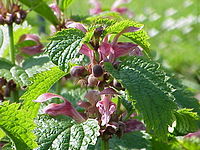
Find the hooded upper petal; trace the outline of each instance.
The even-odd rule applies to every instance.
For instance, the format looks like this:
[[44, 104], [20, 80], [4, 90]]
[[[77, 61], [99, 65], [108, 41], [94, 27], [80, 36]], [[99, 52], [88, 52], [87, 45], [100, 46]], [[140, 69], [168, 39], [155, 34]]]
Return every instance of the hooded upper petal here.
[[55, 103], [50, 104], [46, 107], [45, 107], [43, 111], [45, 111], [43, 112], [52, 116], [63, 115], [69, 116], [71, 117], [78, 122], [82, 122], [86, 120], [75, 110], [75, 109], [69, 101], [68, 101], [63, 97], [59, 95], [51, 93], [46, 93], [41, 95], [35, 100], [33, 101], [36, 102], [44, 102], [50, 99], [55, 98], [59, 98], [64, 100], [64, 103], [57, 104]]
[[67, 27], [65, 28], [75, 28], [80, 30], [84, 32], [87, 32], [86, 27], [82, 24], [78, 22], [71, 21], [67, 21], [69, 22], [66, 22], [65, 26]]

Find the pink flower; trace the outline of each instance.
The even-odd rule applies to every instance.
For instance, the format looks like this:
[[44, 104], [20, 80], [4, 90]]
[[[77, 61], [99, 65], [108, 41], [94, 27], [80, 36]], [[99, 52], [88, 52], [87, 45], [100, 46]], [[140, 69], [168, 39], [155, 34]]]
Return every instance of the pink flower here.
[[76, 110], [69, 101], [68, 101], [63, 97], [62, 96], [51, 93], [46, 93], [41, 95], [35, 100], [33, 101], [35, 102], [39, 102], [41, 103], [53, 98], [59, 98], [65, 101], [63, 102], [65, 103], [58, 104], [54, 103], [50, 104], [46, 107], [45, 107], [43, 111], [45, 111], [43, 112], [52, 116], [63, 115], [68, 116], [74, 119], [75, 121], [80, 122], [84, 122], [85, 120]]
[[[139, 30], [141, 30], [142, 27], [138, 28], [139, 27], [132, 27], [132, 26], [126, 28], [116, 35], [111, 43], [109, 41], [109, 36], [107, 35], [103, 40], [98, 49], [99, 57], [100, 55], [100, 60], [112, 62], [114, 62], [115, 59], [122, 56], [129, 55], [127, 54], [141, 56], [142, 54], [141, 50], [137, 44], [134, 44], [130, 42], [117, 42], [120, 36], [124, 33], [131, 32], [135, 32]], [[94, 50], [90, 49], [87, 45], [83, 44], [79, 52], [89, 57], [92, 64], [95, 64], [94, 55]]]
[[37, 35], [33, 34], [25, 34], [21, 36], [18, 43], [21, 43], [25, 41], [31, 41], [35, 42], [35, 45], [31, 46], [22, 47], [20, 48], [21, 52], [22, 52], [31, 56], [31, 55], [35, 55], [35, 54], [43, 52], [43, 46], [41, 42], [40, 41], [39, 37]]
[[111, 8], [111, 11], [117, 12], [121, 14], [125, 14], [130, 18], [134, 17], [133, 16], [133, 12], [128, 9], [129, 8], [124, 7], [120, 7], [120, 5], [124, 4], [129, 3], [132, 1], [130, 0], [116, 0], [113, 4]]
[[[117, 12], [121, 14], [125, 14], [130, 18], [134, 17], [133, 16], [133, 12], [128, 9], [129, 8], [124, 7], [120, 7], [120, 5], [125, 4], [131, 2], [131, 0], [116, 0], [113, 4], [110, 10], [114, 12]], [[98, 14], [102, 12], [103, 12], [101, 4], [99, 1], [100, 0], [89, 0], [89, 3], [94, 7], [90, 9], [90, 14], [93, 15]]]
[[102, 116], [101, 117], [101, 122], [102, 120], [101, 125], [103, 126], [108, 124], [110, 120], [112, 114], [115, 112], [116, 108], [116, 104], [111, 101], [113, 94], [117, 94], [117, 92], [116, 92], [112, 89], [110, 88], [106, 88], [108, 89], [104, 89], [101, 93], [100, 91], [101, 98], [102, 100], [98, 102], [97, 101], [96, 107], [97, 107], [99, 111]]
[[192, 133], [190, 133], [184, 136], [185, 138], [189, 138], [194, 137], [200, 138], [200, 129], [199, 131]]
[[61, 19], [62, 14], [63, 15], [60, 9], [56, 3], [53, 3], [48, 6], [53, 10], [51, 11], [53, 11], [55, 16], [59, 19]]
[[80, 30], [84, 32], [87, 32], [86, 27], [82, 24], [78, 22], [71, 21], [67, 21], [65, 24], [65, 27], [68, 28], [75, 28]]
[[100, 4], [99, 0], [89, 0], [89, 2], [92, 6], [93, 5], [94, 8], [90, 9], [90, 13], [91, 15], [98, 14], [102, 12], [101, 4]]

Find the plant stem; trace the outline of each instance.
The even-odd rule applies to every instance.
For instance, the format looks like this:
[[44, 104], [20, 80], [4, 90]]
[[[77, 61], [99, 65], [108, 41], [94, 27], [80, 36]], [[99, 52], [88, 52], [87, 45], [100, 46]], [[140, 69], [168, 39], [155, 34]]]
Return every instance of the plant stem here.
[[61, 79], [57, 81], [56, 86], [56, 92], [59, 96], [61, 93]]
[[14, 65], [15, 63], [15, 52], [14, 43], [13, 30], [13, 25], [11, 24], [12, 25], [8, 25], [9, 38], [10, 42], [10, 53], [9, 51], [10, 55], [10, 60]]
[[109, 150], [109, 140], [107, 139], [102, 138], [101, 143], [101, 150]]
[[[13, 28], [13, 24], [9, 24], [11, 25], [8, 25], [8, 29], [10, 44], [9, 54], [10, 56], [10, 60], [14, 66], [15, 64], [15, 50], [14, 43]], [[13, 101], [18, 103], [19, 101], [19, 96], [17, 88], [16, 90], [12, 91], [12, 95], [11, 93], [13, 100]]]

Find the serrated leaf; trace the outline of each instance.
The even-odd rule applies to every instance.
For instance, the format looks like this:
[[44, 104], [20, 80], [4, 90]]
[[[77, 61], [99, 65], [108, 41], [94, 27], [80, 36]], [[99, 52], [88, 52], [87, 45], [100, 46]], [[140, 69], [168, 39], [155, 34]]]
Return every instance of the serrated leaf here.
[[197, 114], [197, 113], [192, 112], [192, 110], [190, 109], [180, 109], [182, 110], [178, 110], [175, 114], [176, 120], [176, 125], [175, 130], [180, 134], [184, 135], [190, 132], [194, 132], [198, 129], [197, 122], [195, 121], [200, 120]]
[[118, 69], [114, 69], [110, 63], [105, 63], [105, 69], [124, 86], [127, 90], [129, 95], [132, 100], [136, 100], [136, 108], [142, 116], [146, 125], [148, 130], [154, 130], [154, 135], [160, 137], [160, 139], [166, 139], [168, 131], [168, 125], [172, 124], [174, 117], [174, 112], [177, 107], [175, 103], [173, 102], [174, 98], [171, 94], [172, 89], [173, 90], [167, 82], [168, 78], [164, 72], [160, 69], [158, 64], [144, 60], [144, 59], [136, 57], [126, 57], [120, 65]]
[[194, 109], [191, 111], [199, 113], [197, 114], [200, 115], [200, 104], [197, 99], [194, 98], [194, 94], [191, 92], [185, 89], [187, 88], [183, 86], [179, 81], [172, 77], [172, 78], [169, 79], [169, 82], [177, 89], [172, 93], [175, 98], [175, 102], [177, 103], [180, 108], [185, 108]]
[[57, 18], [54, 14], [54, 13], [48, 5], [42, 0], [18, 0], [22, 3], [31, 9], [35, 11], [52, 23], [52, 24], [57, 25], [59, 24], [59, 22]]
[[[123, 35], [128, 38], [130, 39], [137, 44], [141, 46], [144, 50], [148, 51], [149, 49], [150, 44], [149, 43], [147, 40], [149, 39], [149, 37], [146, 32], [142, 29], [140, 30], [135, 32], [131, 32], [125, 33]], [[124, 21], [120, 21], [111, 26], [110, 26], [105, 30], [104, 34], [115, 34], [119, 33], [126, 28], [129, 27], [133, 26], [134, 27], [142, 27], [143, 25], [130, 20], [122, 20]]]
[[148, 136], [143, 133], [139, 131], [135, 131], [135, 132], [126, 133], [122, 138], [119, 138], [115, 136], [109, 141], [110, 143], [110, 150], [128, 150], [145, 149], [149, 149], [150, 147], [150, 143], [151, 145], [149, 138], [148, 140]]
[[99, 130], [100, 128], [98, 124], [98, 121], [94, 119], [88, 119], [87, 121], [80, 124], [76, 124], [71, 127], [71, 132], [70, 139], [69, 150], [86, 150], [89, 144], [91, 145], [95, 145], [97, 140], [97, 138], [100, 134], [99, 135]]
[[38, 125], [38, 127], [35, 131], [35, 132], [38, 136], [38, 142], [39, 146], [36, 150], [51, 150], [49, 149], [59, 150], [63, 149], [68, 150], [86, 150], [88, 145], [89, 144], [93, 145], [96, 143], [97, 137], [99, 134], [99, 128], [98, 123], [95, 119], [90, 119], [85, 122], [78, 124], [71, 120], [66, 118], [53, 118], [45, 116], [40, 116], [40, 118], [36, 121]]
[[47, 116], [41, 115], [43, 116], [38, 116], [38, 118], [36, 118], [36, 123], [38, 127], [37, 127], [34, 132], [37, 136], [38, 138], [38, 142], [39, 148], [38, 146], [37, 150], [48, 150], [52, 149], [57, 150], [65, 149], [66, 150], [68, 149], [70, 133], [70, 128], [73, 124], [71, 123], [71, 119], [61, 118], [62, 119], [53, 118], [49, 116]]
[[31, 77], [36, 74], [41, 72], [46, 71], [53, 67], [55, 67], [55, 65], [51, 62], [47, 56], [32, 56], [34, 57], [30, 57], [23, 62], [22, 67], [26, 70], [26, 74], [27, 73], [29, 77]]
[[21, 104], [12, 103], [14, 104], [9, 104], [8, 102], [4, 102], [1, 106], [0, 104], [0, 128], [11, 138], [14, 143], [17, 150], [30, 150], [36, 147], [37, 145], [35, 141], [36, 138], [32, 132], [33, 128], [34, 130], [35, 125], [33, 121], [29, 116], [25, 110], [19, 109], [20, 105]]
[[24, 69], [18, 66], [16, 66], [12, 67], [10, 70], [4, 69], [0, 69], [0, 77], [4, 77], [5, 79], [10, 80], [12, 79], [18, 84], [22, 87], [22, 86], [26, 86], [30, 84], [29, 78], [27, 73], [26, 73]]
[[81, 44], [81, 42], [84, 36], [84, 33], [80, 30], [71, 28], [69, 29], [63, 30], [59, 32], [55, 33], [57, 34], [51, 38], [51, 42], [47, 45], [47, 48], [46, 48], [49, 55], [51, 61], [57, 65], [63, 70], [66, 72], [68, 72], [71, 66], [71, 64], [76, 63], [77, 59], [76, 60]]
[[50, 89], [53, 84], [66, 74], [66, 73], [62, 71], [58, 68], [56, 67], [54, 67], [50, 69], [50, 70], [39, 73], [33, 77], [29, 79], [33, 82], [32, 83], [28, 88], [28, 90], [19, 98], [25, 101], [24, 102], [22, 106], [23, 109], [31, 111], [30, 117], [35, 117], [37, 113], [39, 108], [39, 104], [32, 101], [33, 100], [37, 99], [37, 97], [44, 93], [45, 93]]

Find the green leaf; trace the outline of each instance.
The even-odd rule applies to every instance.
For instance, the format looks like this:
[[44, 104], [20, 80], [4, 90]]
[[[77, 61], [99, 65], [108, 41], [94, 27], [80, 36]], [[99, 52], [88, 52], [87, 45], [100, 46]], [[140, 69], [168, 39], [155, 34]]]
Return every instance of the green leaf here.
[[0, 69], [5, 69], [10, 70], [12, 68], [13, 64], [9, 61], [7, 59], [1, 58], [0, 59]]
[[89, 119], [85, 122], [78, 124], [71, 120], [67, 118], [61, 117], [63, 118], [53, 118], [45, 116], [40, 116], [40, 118], [35, 122], [38, 124], [38, 128], [36, 128], [35, 132], [38, 137], [38, 142], [39, 146], [36, 150], [48, 150], [52, 149], [59, 150], [86, 150], [89, 144], [94, 145], [95, 145], [97, 138], [98, 135], [99, 137], [99, 128], [98, 123], [97, 121], [93, 119]]
[[51, 38], [51, 42], [47, 45], [47, 51], [52, 62], [59, 66], [60, 68], [66, 72], [68, 72], [72, 64], [77, 62], [80, 59], [76, 59], [79, 51], [80, 50], [81, 42], [84, 36], [84, 33], [80, 30], [71, 28], [69, 29], [63, 30], [59, 32], [55, 33], [57, 34]]
[[164, 72], [160, 70], [159, 65], [153, 62], [149, 62], [144, 59], [136, 57], [126, 57], [120, 65], [119, 69], [115, 69], [110, 63], [105, 63], [105, 69], [124, 86], [127, 90], [128, 94], [132, 100], [136, 100], [136, 108], [142, 116], [146, 125], [148, 130], [154, 130], [154, 135], [159, 137], [164, 140], [167, 138], [168, 129], [168, 125], [171, 125], [174, 119], [174, 113], [177, 105], [173, 102], [174, 98], [171, 94], [172, 88], [171, 90], [170, 84], [167, 83], [168, 78]]
[[31, 77], [36, 74], [41, 72], [46, 71], [53, 67], [55, 67], [55, 66], [49, 59], [49, 57], [45, 56], [41, 55], [43, 56], [36, 56], [30, 57], [23, 62], [22, 67], [26, 70], [26, 74], [27, 73], [29, 77]]
[[28, 75], [23, 68], [22, 68], [18, 66], [16, 66], [12, 67], [10, 70], [4, 69], [0, 69], [0, 77], [4, 77], [5, 79], [9, 80], [13, 79], [16, 83], [22, 87], [25, 86], [29, 85], [30, 83]]
[[3, 44], [4, 38], [2, 29], [0, 29], [0, 49]]
[[183, 86], [179, 81], [172, 77], [172, 78], [169, 79], [169, 82], [177, 89], [172, 93], [175, 98], [175, 102], [177, 103], [180, 108], [185, 108], [194, 109], [191, 111], [196, 112], [197, 112], [200, 117], [200, 104], [197, 99], [194, 98], [194, 94], [191, 92], [185, 89], [187, 88]]
[[198, 115], [197, 114], [197, 113], [192, 112], [191, 109], [180, 109], [182, 110], [178, 110], [175, 114], [176, 120], [176, 126], [175, 128], [176, 132], [180, 133], [180, 134], [184, 135], [190, 132], [194, 132], [198, 129], [197, 122], [195, 121], [200, 120]]
[[64, 12], [64, 10], [66, 10], [72, 2], [72, 0], [57, 0], [57, 4], [58, 3], [60, 9]]
[[40, 15], [44, 17], [53, 24], [56, 25], [60, 24], [59, 23], [57, 18], [54, 14], [54, 13], [48, 5], [42, 0], [18, 0], [22, 3], [31, 9], [35, 11], [40, 14]]
[[0, 128], [11, 138], [14, 143], [17, 150], [30, 150], [36, 147], [37, 145], [35, 141], [36, 138], [32, 132], [33, 128], [34, 130], [35, 125], [33, 121], [29, 116], [25, 110], [19, 109], [20, 105], [21, 104], [12, 103], [14, 104], [9, 104], [8, 102], [4, 102], [1, 106], [0, 104]]
[[119, 99], [124, 107], [126, 108], [128, 114], [132, 114], [134, 109], [133, 104], [133, 102], [127, 100], [125, 96], [120, 96]]
[[2, 129], [0, 129], [0, 140], [4, 137], [6, 136], [5, 131], [4, 133]]
[[69, 146], [70, 134], [70, 127], [74, 124], [72, 124], [70, 119], [62, 118], [59, 119], [44, 115], [42, 115], [37, 117], [36, 120], [37, 127], [34, 132], [37, 135], [38, 139], [37, 141], [39, 146], [37, 149], [38, 150], [50, 150], [48, 149], [61, 150], [63, 149], [67, 150]]
[[[149, 49], [150, 44], [149, 43], [147, 40], [149, 39], [149, 37], [146, 32], [142, 29], [140, 30], [135, 32], [131, 32], [125, 33], [123, 35], [128, 38], [130, 39], [137, 44], [141, 46], [144, 50], [148, 51]], [[113, 25], [108, 27], [105, 31], [104, 34], [115, 34], [119, 33], [123, 30], [128, 27], [134, 26], [135, 27], [139, 27], [143, 26], [143, 25], [130, 20], [122, 20], [124, 21], [119, 21]]]
[[35, 76], [29, 79], [33, 82], [32, 83], [28, 88], [28, 90], [19, 98], [24, 100], [24, 102], [22, 106], [23, 109], [31, 111], [30, 117], [34, 117], [36, 116], [40, 105], [37, 103], [33, 102], [33, 100], [37, 99], [37, 97], [44, 93], [45, 93], [50, 89], [53, 84], [66, 74], [58, 68], [56, 67], [54, 67], [50, 69], [52, 70], [45, 71], [35, 75]]
[[132, 132], [124, 134], [121, 138], [119, 138], [115, 136], [109, 141], [110, 143], [110, 150], [128, 150], [145, 149], [149, 149], [150, 147], [150, 141], [148, 135], [146, 135], [143, 133], [139, 131], [134, 131], [136, 132]]

